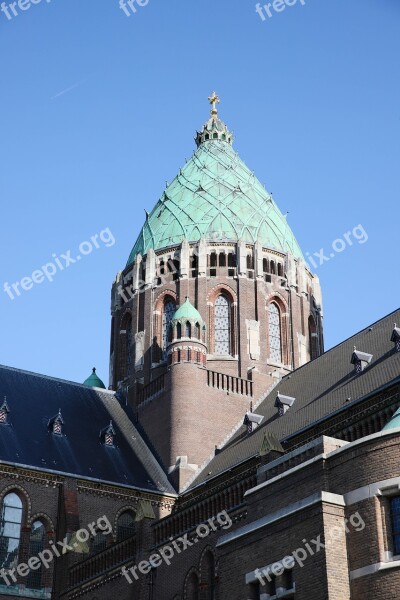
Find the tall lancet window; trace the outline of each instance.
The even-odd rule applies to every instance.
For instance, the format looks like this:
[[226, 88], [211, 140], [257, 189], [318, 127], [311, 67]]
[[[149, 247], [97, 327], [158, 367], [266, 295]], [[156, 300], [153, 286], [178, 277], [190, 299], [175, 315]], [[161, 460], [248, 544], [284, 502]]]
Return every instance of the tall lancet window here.
[[[45, 542], [45, 529], [44, 524], [40, 521], [35, 521], [32, 525], [32, 527], [29, 545], [29, 557], [38, 556], [44, 550]], [[38, 590], [42, 589], [43, 566], [41, 565], [39, 569], [31, 570], [28, 575], [27, 584], [27, 588]]]
[[221, 295], [216, 299], [215, 306], [215, 355], [229, 355], [231, 352], [231, 347], [230, 304], [228, 300], [225, 296]]
[[172, 300], [167, 300], [164, 305], [163, 316], [162, 342], [162, 347], [164, 358], [166, 357], [165, 352], [166, 354], [167, 345], [171, 338], [171, 322], [175, 312], [176, 312], [176, 303]]
[[269, 336], [270, 358], [272, 360], [280, 363], [282, 359], [282, 352], [281, 329], [281, 324], [280, 311], [278, 307], [275, 303], [271, 303], [268, 308], [269, 328]]
[[0, 536], [0, 568], [5, 569], [10, 569], [17, 566], [19, 561], [19, 552], [21, 531], [22, 515], [23, 509], [21, 500], [17, 494], [13, 492], [5, 496], [1, 509]]

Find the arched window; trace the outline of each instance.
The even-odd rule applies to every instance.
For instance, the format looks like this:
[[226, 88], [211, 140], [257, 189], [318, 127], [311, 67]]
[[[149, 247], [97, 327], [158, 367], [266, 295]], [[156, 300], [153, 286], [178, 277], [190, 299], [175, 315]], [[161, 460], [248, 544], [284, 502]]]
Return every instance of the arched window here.
[[187, 600], [199, 600], [199, 578], [197, 574], [193, 572], [189, 577], [188, 581], [187, 582], [187, 591], [186, 596]]
[[18, 564], [18, 559], [20, 543], [21, 528], [23, 508], [21, 498], [13, 492], [6, 495], [3, 501], [1, 511], [0, 534], [0, 569], [8, 569], [15, 568]]
[[215, 328], [215, 354], [220, 355], [229, 355], [231, 352], [231, 345], [230, 308], [230, 304], [228, 300], [225, 296], [221, 295], [217, 297], [215, 304], [215, 320], [214, 324]]
[[269, 328], [269, 339], [270, 357], [272, 361], [278, 362], [282, 362], [282, 353], [281, 330], [281, 326], [280, 311], [278, 307], [275, 303], [270, 303], [268, 310]]
[[272, 274], [276, 274], [275, 263], [275, 262], [271, 260], [270, 265], [270, 271]]
[[[29, 556], [32, 557], [38, 556], [44, 549], [45, 545], [45, 537], [46, 533], [44, 524], [40, 521], [35, 521], [32, 525], [29, 546]], [[39, 590], [43, 588], [42, 575], [43, 577], [43, 566], [41, 563], [40, 569], [30, 570], [27, 582], [27, 587], [31, 589]]]
[[176, 310], [176, 304], [172, 299], [168, 299], [164, 304], [163, 311], [162, 337], [162, 347], [165, 358], [166, 351], [168, 343], [171, 338], [171, 321]]
[[197, 339], [201, 339], [201, 331], [200, 324], [197, 322], [196, 321], [195, 328], [195, 336]]
[[107, 535], [104, 534], [104, 532], [98, 532], [94, 537], [92, 540], [91, 546], [91, 550], [92, 554], [95, 554], [100, 552], [106, 549], [107, 545]]
[[136, 533], [135, 516], [134, 511], [129, 510], [122, 513], [119, 517], [117, 523], [117, 542], [120, 542], [132, 536]]
[[269, 273], [269, 260], [265, 258], [263, 260], [263, 272], [265, 273]]
[[185, 327], [185, 337], [190, 338], [191, 338], [191, 325], [189, 321], [187, 321]]
[[222, 251], [219, 255], [219, 266], [221, 267], [225, 267], [226, 265], [226, 254], [223, 252]]
[[207, 592], [205, 597], [209, 600], [215, 600], [216, 591], [215, 580], [215, 560], [214, 556], [211, 552], [207, 552], [203, 559], [202, 578], [207, 584]]
[[177, 339], [181, 339], [182, 335], [182, 327], [181, 323], [178, 322], [177, 325]]

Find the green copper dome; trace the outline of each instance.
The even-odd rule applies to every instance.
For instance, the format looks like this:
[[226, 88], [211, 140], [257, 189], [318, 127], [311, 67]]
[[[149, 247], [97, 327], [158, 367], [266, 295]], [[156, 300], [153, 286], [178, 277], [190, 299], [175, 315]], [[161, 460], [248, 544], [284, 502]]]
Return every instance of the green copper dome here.
[[184, 319], [192, 320], [196, 322], [203, 323], [203, 320], [200, 314], [197, 310], [191, 303], [187, 296], [185, 301], [178, 309], [175, 313], [172, 318], [172, 322], [179, 320]]
[[97, 376], [96, 372], [96, 368], [93, 368], [92, 373], [83, 383], [85, 385], [89, 387], [93, 387], [106, 389], [104, 384], [101, 379]]
[[185, 239], [191, 242], [196, 242], [202, 238], [214, 241], [234, 241], [243, 240], [251, 245], [259, 241], [263, 246], [285, 253], [291, 254], [297, 258], [303, 258], [301, 250], [286, 220], [270, 195], [240, 158], [231, 145], [233, 137], [223, 122], [218, 119], [214, 98], [214, 106], [210, 118], [196, 138], [198, 149], [169, 185], [147, 218], [129, 257], [127, 266], [133, 263], [138, 254], [145, 255], [150, 248], [155, 250], [179, 244]]
[[382, 431], [398, 428], [400, 428], [400, 407], [394, 414], [389, 422], [383, 427]]

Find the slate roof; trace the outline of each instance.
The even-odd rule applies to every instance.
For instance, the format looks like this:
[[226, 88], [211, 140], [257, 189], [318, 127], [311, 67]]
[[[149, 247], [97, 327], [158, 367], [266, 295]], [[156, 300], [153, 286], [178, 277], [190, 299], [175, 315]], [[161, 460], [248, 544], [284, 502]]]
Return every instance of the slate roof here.
[[[259, 414], [264, 416], [263, 424], [248, 436], [245, 427], [241, 427], [226, 445], [205, 467], [192, 484], [191, 488], [257, 455], [261, 447], [265, 431], [269, 431], [284, 444], [287, 439], [292, 436], [341, 410], [345, 410], [378, 390], [400, 382], [400, 352], [395, 352], [391, 337], [394, 322], [400, 322], [400, 308], [384, 318], [373, 324], [282, 379], [255, 410]], [[355, 345], [359, 350], [374, 355], [371, 362], [362, 373], [356, 374], [351, 361]], [[279, 417], [275, 403], [278, 392], [297, 399], [284, 416]]]
[[[132, 416], [129, 411], [117, 398], [114, 392], [90, 388], [83, 385], [7, 367], [0, 365], [0, 400], [6, 396], [10, 411], [7, 424], [0, 424], [0, 462], [9, 463], [86, 478], [153, 491], [160, 491], [176, 495], [166, 476], [132, 423]], [[99, 433], [112, 421], [115, 432], [114, 447], [107, 447], [100, 441]], [[60, 408], [64, 423], [62, 436], [52, 434], [48, 426], [51, 419], [58, 414]]]

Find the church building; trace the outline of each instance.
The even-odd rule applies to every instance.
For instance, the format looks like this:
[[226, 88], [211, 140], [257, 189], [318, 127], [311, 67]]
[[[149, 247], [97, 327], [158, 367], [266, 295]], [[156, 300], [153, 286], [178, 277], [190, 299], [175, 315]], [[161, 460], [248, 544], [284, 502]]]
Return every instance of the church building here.
[[208, 600], [359, 600], [400, 598], [400, 387], [400, 309], [324, 353], [322, 294], [318, 277], [309, 268], [287, 220], [272, 197], [234, 150], [233, 134], [218, 114], [219, 97], [210, 95], [211, 115], [195, 137], [196, 149], [148, 214], [124, 268], [116, 275], [111, 294], [111, 331], [109, 388], [94, 370], [83, 385], [0, 365], [0, 599], [12, 596], [58, 600]]

